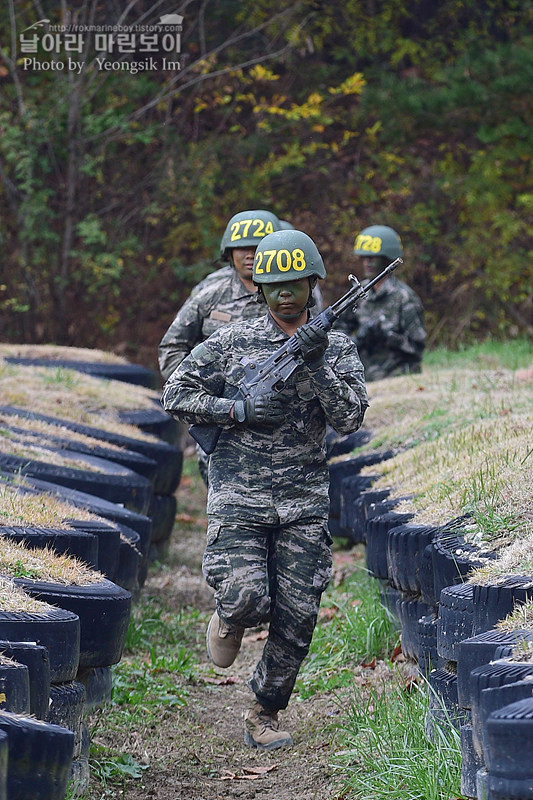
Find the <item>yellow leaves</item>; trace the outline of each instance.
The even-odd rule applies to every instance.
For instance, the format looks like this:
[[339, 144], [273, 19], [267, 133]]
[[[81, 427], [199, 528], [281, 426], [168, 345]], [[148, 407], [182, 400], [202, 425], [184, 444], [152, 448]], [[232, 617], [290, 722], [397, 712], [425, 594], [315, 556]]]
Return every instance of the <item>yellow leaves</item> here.
[[274, 81], [278, 80], [280, 76], [276, 74], [269, 69], [259, 64], [253, 67], [249, 72], [250, 77], [258, 81]]
[[340, 95], [344, 96], [352, 94], [361, 94], [366, 83], [362, 73], [357, 72], [350, 76], [337, 87], [330, 87], [329, 92], [333, 95]]

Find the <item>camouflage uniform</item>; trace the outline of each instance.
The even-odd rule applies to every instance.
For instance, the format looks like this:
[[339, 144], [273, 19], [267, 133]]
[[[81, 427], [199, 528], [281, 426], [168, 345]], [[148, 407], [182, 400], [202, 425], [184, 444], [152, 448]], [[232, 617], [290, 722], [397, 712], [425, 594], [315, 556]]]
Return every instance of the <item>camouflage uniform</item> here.
[[263, 316], [264, 308], [257, 303], [256, 292], [249, 292], [244, 285], [233, 267], [229, 266], [212, 274], [218, 278], [213, 280], [210, 275], [191, 295], [181, 308], [160, 343], [158, 351], [160, 371], [166, 380], [174, 370], [196, 345], [203, 341], [216, 330], [228, 323]]
[[371, 381], [405, 373], [420, 372], [422, 356], [425, 345], [426, 336], [422, 304], [416, 293], [409, 287], [394, 276], [390, 276], [375, 290], [371, 290], [366, 298], [361, 301], [354, 314], [350, 311], [336, 327], [351, 335], [356, 327], [358, 333], [354, 336], [365, 370], [366, 381]]
[[203, 567], [206, 580], [214, 588], [218, 613], [225, 622], [241, 627], [253, 627], [270, 618], [269, 638], [249, 684], [262, 706], [276, 710], [286, 707], [302, 662], [308, 652], [322, 595], [331, 574], [331, 541], [326, 527], [330, 500], [325, 445], [326, 420], [340, 433], [349, 433], [360, 427], [367, 404], [363, 369], [354, 344], [342, 333], [330, 332], [325, 365], [311, 373], [304, 364], [291, 376], [282, 392], [287, 415], [283, 423], [274, 429], [263, 426], [234, 424], [229, 415], [237, 388], [243, 377], [243, 365], [252, 360], [262, 362], [289, 338], [268, 314], [262, 318], [222, 328], [187, 357], [164, 386], [162, 402], [166, 410], [187, 422], [215, 422], [223, 428], [216, 448], [210, 458], [207, 512], [209, 521]]

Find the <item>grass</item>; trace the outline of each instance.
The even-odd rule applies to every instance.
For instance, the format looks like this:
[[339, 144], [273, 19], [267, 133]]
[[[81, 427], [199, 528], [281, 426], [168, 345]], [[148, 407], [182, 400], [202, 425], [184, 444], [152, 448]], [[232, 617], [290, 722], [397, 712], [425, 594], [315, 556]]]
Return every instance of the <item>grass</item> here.
[[133, 608], [123, 656], [120, 662], [112, 668], [113, 685], [111, 703], [100, 709], [92, 716], [91, 743], [91, 771], [102, 787], [102, 798], [117, 797], [118, 788], [128, 779], [140, 779], [147, 766], [135, 754], [127, 752], [112, 743], [121, 739], [124, 731], [140, 731], [147, 744], [166, 710], [186, 706], [190, 688], [197, 680], [197, 661], [193, 651], [198, 642], [194, 626], [201, 615], [192, 608], [178, 613], [171, 612], [153, 598], [145, 597], [142, 603]]
[[401, 684], [374, 687], [369, 694], [354, 688], [354, 697], [342, 728], [343, 748], [336, 755], [334, 766], [342, 772], [344, 786], [343, 800], [446, 800], [459, 797], [461, 760], [459, 732], [451, 726], [434, 724], [432, 738], [427, 737], [425, 721], [429, 703], [429, 692], [424, 683], [414, 682], [407, 687]]
[[104, 578], [99, 572], [86, 566], [83, 562], [71, 556], [65, 555], [58, 555], [48, 548], [40, 549], [29, 548], [23, 544], [3, 538], [1, 542], [0, 557], [0, 573], [12, 578], [28, 578], [34, 580], [49, 581], [66, 585], [88, 585], [101, 582]]
[[398, 634], [387, 612], [380, 602], [378, 582], [369, 577], [363, 566], [357, 566], [349, 578], [338, 587], [333, 586], [327, 590], [323, 598], [321, 616], [314, 633], [308, 658], [304, 662], [296, 683], [296, 689], [300, 698], [304, 699], [319, 691], [332, 692], [351, 684], [354, 666], [387, 657], [397, 643]]

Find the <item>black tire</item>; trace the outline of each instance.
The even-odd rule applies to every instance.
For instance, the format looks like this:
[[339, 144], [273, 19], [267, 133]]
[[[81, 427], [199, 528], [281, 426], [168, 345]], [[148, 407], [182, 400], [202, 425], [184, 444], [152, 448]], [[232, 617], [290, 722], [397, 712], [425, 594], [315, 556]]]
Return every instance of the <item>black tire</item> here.
[[533, 674], [533, 663], [515, 663], [504, 660], [496, 661], [474, 669], [471, 673], [472, 696], [471, 713], [474, 746], [479, 755], [483, 756], [483, 741], [482, 732], [483, 720], [481, 708], [481, 696], [484, 690], [498, 688], [508, 684], [512, 684], [522, 681]]
[[67, 610], [60, 608], [50, 608], [46, 613], [40, 614], [25, 612], [14, 612], [0, 611], [0, 639], [15, 642], [26, 642], [35, 643], [46, 648], [48, 653], [51, 680], [55, 682], [63, 682], [73, 680], [79, 668], [80, 644], [80, 621], [77, 615]]
[[338, 517], [340, 516], [340, 506], [342, 482], [345, 478], [358, 475], [363, 468], [380, 462], [392, 456], [392, 452], [381, 453], [377, 452], [364, 455], [360, 455], [350, 459], [331, 463], [328, 465], [329, 473], [329, 487], [330, 509], [333, 514]]
[[98, 568], [98, 538], [89, 532], [64, 529], [43, 528], [20, 526], [0, 526], [0, 536], [15, 542], [21, 542], [31, 548], [39, 549], [48, 548], [59, 554], [67, 554], [75, 557], [94, 569]]
[[389, 579], [387, 561], [387, 542], [390, 531], [399, 525], [406, 523], [412, 518], [412, 514], [401, 514], [393, 511], [368, 519], [366, 529], [366, 565], [368, 570], [373, 577], [385, 579]]
[[177, 507], [177, 501], [175, 496], [156, 495], [154, 494], [149, 508], [148, 515], [152, 521], [152, 530], [151, 543], [159, 543], [167, 541], [170, 538], [175, 522]]
[[418, 624], [418, 639], [419, 643], [418, 656], [418, 666], [420, 674], [427, 678], [431, 670], [445, 667], [446, 660], [439, 656], [437, 650], [437, 614], [432, 611], [419, 619]]
[[85, 709], [89, 711], [103, 706], [111, 701], [112, 691], [112, 673], [110, 667], [97, 667], [95, 668], [84, 668], [79, 670], [76, 679], [84, 685], [86, 693]]
[[521, 641], [527, 641], [533, 639], [533, 633], [529, 631], [516, 630], [511, 632], [507, 632], [496, 630], [490, 630], [461, 641], [458, 646], [457, 658], [458, 692], [459, 705], [464, 708], [471, 708], [472, 700], [471, 671], [495, 660], [510, 656], [515, 645]]
[[88, 789], [90, 785], [90, 779], [91, 771], [88, 757], [83, 755], [72, 761], [69, 778], [69, 789], [73, 796], [79, 796], [84, 794]]
[[533, 598], [533, 576], [511, 576], [498, 585], [474, 585], [474, 633], [480, 633], [494, 627], [497, 623], [511, 613], [516, 605]]
[[51, 582], [33, 581], [26, 578], [15, 578], [14, 582], [35, 598], [70, 611], [78, 616], [80, 621], [80, 646], [79, 667], [111, 666], [120, 660], [125, 642], [131, 610], [131, 593], [105, 579], [98, 583], [82, 586], [65, 586]]
[[338, 434], [333, 429], [329, 429], [326, 435], [326, 450], [328, 459], [347, 454], [369, 442], [372, 437], [372, 432], [365, 430], [359, 430], [346, 435]]
[[138, 579], [142, 556], [140, 549], [140, 535], [131, 529], [129, 535], [123, 533], [120, 539], [118, 564], [114, 576], [113, 581], [119, 586], [127, 590], [135, 597], [137, 596], [140, 588]]
[[438, 723], [444, 726], [452, 726], [458, 730], [463, 725], [469, 723], [469, 712], [459, 708], [457, 698], [457, 678], [456, 674], [444, 668], [434, 670], [429, 674], [428, 681], [430, 688], [428, 715], [426, 722], [426, 729], [429, 736], [433, 739], [434, 724]]
[[436, 529], [430, 526], [410, 525], [399, 525], [389, 532], [386, 551], [387, 565], [390, 583], [400, 590], [409, 593], [417, 595], [421, 593], [421, 581], [420, 576], [424, 549], [432, 542]]
[[8, 736], [2, 731], [0, 731], [0, 800], [7, 800], [7, 781], [8, 759]]
[[106, 577], [112, 581], [118, 566], [120, 542], [120, 530], [117, 523], [113, 525], [95, 520], [80, 521], [72, 520], [67, 520], [68, 524], [75, 528], [78, 532], [91, 535], [97, 540], [97, 557], [96, 568]]
[[473, 587], [469, 583], [453, 586], [445, 587], [441, 592], [438, 610], [437, 633], [437, 652], [440, 657], [457, 662], [459, 642], [472, 636], [473, 624]]
[[74, 734], [65, 728], [29, 718], [0, 711], [0, 730], [7, 734], [8, 742], [8, 758], [7, 795], [14, 800], [64, 800], [69, 779], [74, 742]]
[[480, 692], [478, 712], [479, 714], [479, 724], [478, 737], [480, 740], [481, 750], [485, 758], [489, 748], [487, 722], [491, 714], [495, 711], [503, 707], [521, 700], [531, 698], [533, 694], [531, 677], [526, 678], [526, 679], [496, 687], [484, 689]]
[[30, 710], [30, 696], [29, 671], [27, 665], [12, 661], [6, 657], [0, 660], [0, 710], [7, 711], [18, 714], [28, 714]]
[[438, 530], [432, 542], [432, 559], [435, 593], [438, 598], [443, 588], [461, 583], [471, 571], [495, 558], [495, 554], [467, 543], [460, 534], [465, 522], [464, 518], [458, 518]]
[[180, 426], [177, 420], [168, 414], [161, 408], [154, 407], [153, 409], [143, 409], [131, 411], [119, 411], [118, 416], [121, 421], [135, 426], [146, 433], [152, 434], [174, 446], [178, 444], [180, 437]]
[[50, 693], [50, 705], [47, 719], [49, 723], [61, 726], [73, 732], [74, 736], [73, 759], [80, 758], [82, 746], [82, 724], [85, 707], [86, 693], [85, 687], [81, 682], [74, 681], [67, 683], [52, 685]]
[[45, 720], [48, 711], [51, 677], [50, 662], [47, 648], [30, 642], [20, 642], [0, 641], [0, 653], [27, 667], [29, 684], [29, 713], [38, 719]]
[[473, 745], [472, 734], [472, 727], [469, 723], [468, 725], [462, 725], [460, 729], [461, 757], [461, 781], [460, 788], [461, 794], [467, 797], [476, 798], [477, 794], [476, 782], [477, 778], [477, 773], [484, 765], [483, 759], [477, 754]]
[[432, 544], [430, 544], [423, 550], [420, 566], [419, 574], [421, 599], [429, 605], [437, 606], [439, 597], [436, 596], [432, 559]]
[[[48, 482], [28, 477], [27, 482], [37, 493], [42, 492], [51, 493], [78, 508], [82, 508], [113, 522], [123, 524], [137, 531], [143, 537], [151, 536], [151, 520], [146, 516], [135, 513], [115, 503], [111, 503], [99, 497]], [[96, 533], [96, 529], [92, 527], [91, 531]]]
[[87, 374], [92, 376], [121, 381], [154, 389], [159, 389], [159, 378], [155, 371], [137, 364], [127, 364], [105, 363], [66, 359], [10, 357], [5, 357], [6, 362], [29, 366], [43, 366], [53, 368], [69, 369]]
[[94, 426], [86, 425], [20, 408], [8, 406], [0, 406], [0, 411], [6, 414], [16, 415], [22, 418], [41, 420], [91, 437], [97, 440], [110, 443], [142, 454], [155, 461], [158, 465], [158, 471], [153, 482], [153, 490], [160, 494], [172, 494], [177, 488], [181, 477], [183, 461], [183, 455], [182, 450], [162, 440], [152, 441], [126, 436], [110, 432]]
[[403, 597], [398, 606], [399, 618], [401, 626], [401, 634], [400, 639], [403, 653], [414, 662], [418, 662], [420, 644], [419, 633], [419, 620], [431, 612], [431, 608], [421, 602], [418, 597], [410, 597], [402, 593]]
[[340, 510], [340, 525], [353, 544], [364, 542], [366, 537], [366, 525], [369, 506], [377, 501], [386, 499], [390, 493], [389, 489], [378, 490], [366, 489], [361, 493], [361, 476], [344, 478], [341, 483]]
[[[121, 504], [130, 510], [141, 514], [147, 512], [152, 492], [152, 486], [148, 479], [112, 462], [81, 454], [75, 457], [93, 466], [97, 471], [60, 466], [42, 461], [34, 460], [0, 453], [0, 469], [4, 472], [31, 477], [61, 485], [99, 497], [108, 501]], [[59, 455], [65, 455], [69, 458], [74, 458], [72, 453], [60, 450]]]
[[[340, 499], [332, 504], [330, 498], [330, 505], [329, 509], [328, 526], [331, 536], [344, 537], [351, 537], [351, 532], [343, 528], [340, 523]], [[358, 475], [351, 478], [351, 491], [353, 495], [354, 502], [362, 491], [369, 489], [378, 476], [376, 475], [366, 475], [364, 476]], [[331, 499], [331, 484], [330, 486], [330, 497]]]
[[401, 625], [399, 613], [399, 604], [403, 601], [402, 593], [390, 585], [388, 581], [381, 580], [380, 583], [380, 600], [382, 605], [387, 611], [392, 623], [398, 632], [401, 630]]
[[493, 712], [487, 720], [487, 738], [489, 746], [486, 757], [489, 791], [498, 797], [511, 798], [518, 800], [530, 800], [533, 796], [533, 762], [531, 758], [533, 747], [533, 697], [509, 704]]

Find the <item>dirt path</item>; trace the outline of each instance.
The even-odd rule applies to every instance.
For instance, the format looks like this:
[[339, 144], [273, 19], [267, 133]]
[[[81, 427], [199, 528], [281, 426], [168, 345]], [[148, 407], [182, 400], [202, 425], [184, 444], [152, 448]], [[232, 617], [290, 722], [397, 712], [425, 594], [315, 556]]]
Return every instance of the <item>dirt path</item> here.
[[[265, 753], [249, 749], [243, 743], [243, 713], [253, 700], [253, 694], [245, 685], [263, 648], [265, 631], [248, 631], [239, 657], [229, 670], [216, 669], [209, 661], [202, 642], [206, 623], [214, 607], [211, 591], [200, 573], [206, 523], [204, 486], [194, 477], [184, 479], [178, 492], [178, 521], [163, 569], [151, 570], [139, 601], [148, 596], [159, 598], [167, 608], [177, 610], [193, 606], [199, 611], [198, 683], [190, 688], [186, 706], [162, 710], [157, 726], [151, 730], [131, 730], [123, 732], [123, 742], [112, 739], [113, 748], [132, 754], [136, 761], [150, 764], [139, 781], [127, 781], [124, 790], [119, 790], [112, 796], [132, 800], [231, 800], [238, 798], [258, 798], [268, 800], [342, 800], [341, 779], [330, 763], [342, 709], [338, 700], [327, 694], [316, 694], [302, 702], [295, 693], [286, 711], [279, 714], [283, 726], [291, 732], [295, 745], [291, 748]], [[95, 786], [91, 788], [90, 800], [109, 796], [97, 792]]]

